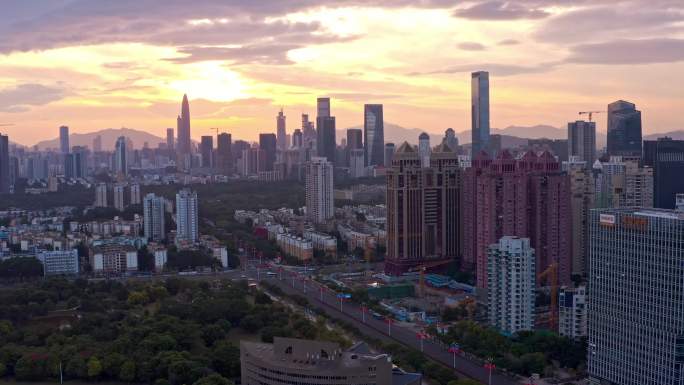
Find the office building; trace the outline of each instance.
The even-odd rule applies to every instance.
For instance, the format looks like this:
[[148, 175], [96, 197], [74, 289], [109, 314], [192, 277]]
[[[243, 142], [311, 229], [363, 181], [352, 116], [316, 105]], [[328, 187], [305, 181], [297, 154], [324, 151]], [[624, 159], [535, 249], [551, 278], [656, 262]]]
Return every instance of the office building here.
[[88, 151], [86, 147], [80, 146], [74, 146], [70, 154], [65, 154], [65, 176], [73, 178], [83, 178], [87, 177]]
[[214, 166], [213, 161], [213, 136], [202, 136], [200, 144], [200, 151], [202, 162], [202, 167], [206, 168], [210, 168]]
[[387, 194], [387, 254], [385, 260], [385, 271], [395, 276], [427, 263], [434, 265], [441, 264], [442, 269], [457, 257], [459, 249], [460, 181], [457, 155], [444, 142], [436, 147], [432, 155], [430, 167], [422, 167], [419, 152], [405, 141], [395, 153], [390, 167], [386, 168]]
[[90, 253], [90, 263], [93, 273], [98, 275], [107, 274], [121, 274], [138, 270], [138, 259], [137, 251], [134, 246], [109, 243], [93, 247]]
[[114, 208], [115, 208], [120, 211], [124, 211], [126, 206], [125, 205], [124, 199], [125, 195], [125, 185], [122, 185], [118, 184], [113, 187], [113, 202]]
[[648, 140], [643, 142], [643, 164], [653, 169], [654, 203], [654, 207], [661, 208], [671, 209], [675, 208], [675, 198], [677, 193], [684, 193], [684, 140], [674, 140], [668, 137], [664, 137], [656, 140]]
[[277, 140], [276, 135], [271, 133], [263, 133], [259, 135], [259, 147], [263, 152], [264, 158], [261, 164], [263, 166], [259, 168], [259, 171], [273, 171], [276, 158], [276, 150]]
[[135, 183], [130, 186], [130, 204], [133, 205], [139, 205], [142, 203], [141, 194], [141, 189], [139, 184]]
[[365, 152], [363, 148], [359, 148], [355, 149], [351, 149], [349, 152], [349, 170], [351, 178], [360, 178], [366, 176], [365, 157]]
[[587, 310], [587, 295], [585, 286], [580, 286], [575, 288], [567, 287], [562, 287], [559, 292], [559, 329], [558, 331], [560, 335], [575, 339], [581, 338], [587, 336], [587, 321], [588, 317]]
[[595, 189], [595, 180], [591, 170], [587, 169], [586, 162], [580, 160], [576, 156], [571, 158], [569, 162], [563, 162], [563, 170], [570, 176], [572, 238], [571, 239], [572, 253], [571, 257], [572, 263], [572, 274], [576, 274], [585, 276], [587, 271], [589, 217], [590, 210], [595, 207], [596, 192]]
[[92, 142], [93, 148], [93, 152], [101, 152], [102, 150], [102, 139], [101, 135], [97, 135], [93, 140], [93, 144]]
[[190, 113], [187, 95], [184, 94], [181, 107], [181, 113], [177, 119], [177, 127], [176, 131], [177, 135], [177, 153], [182, 156], [179, 158], [184, 158], [191, 153], [192, 144], [191, 139]]
[[594, 163], [596, 159], [596, 122], [576, 121], [568, 123], [568, 155], [576, 157], [581, 161], [586, 162], [587, 167], [591, 167]]
[[295, 129], [292, 136], [292, 147], [296, 149], [301, 149], [303, 146], [303, 137], [302, 130], [300, 129]]
[[177, 230], [176, 237], [177, 241], [197, 242], [199, 238], [198, 223], [198, 202], [197, 193], [184, 188], [176, 194], [176, 204]]
[[619, 100], [608, 105], [607, 112], [607, 151], [609, 156], [627, 156], [640, 157], [642, 154], [642, 136], [641, 111], [637, 110], [634, 104], [623, 100]]
[[384, 153], [384, 163], [383, 163], [387, 168], [391, 166], [392, 164], [392, 159], [396, 150], [395, 144], [390, 142], [385, 144]]
[[389, 166], [384, 163], [384, 129], [383, 104], [364, 104], [364, 144], [366, 163], [367, 166]]
[[7, 135], [0, 135], [0, 193], [9, 193], [11, 188], [10, 183], [10, 168], [9, 145], [9, 140]]
[[507, 150], [502, 150], [494, 160], [485, 152], [480, 152], [472, 161], [472, 166], [464, 171], [462, 200], [463, 220], [462, 269], [476, 271], [478, 287], [487, 287], [487, 248], [504, 236], [516, 236], [530, 239], [531, 245], [535, 250], [537, 274], [541, 273], [553, 264], [557, 264], [558, 282], [567, 286], [570, 282], [572, 265], [571, 258], [571, 221], [570, 178], [561, 171], [559, 162], [547, 151], [539, 155], [529, 151], [516, 160]]
[[97, 207], [108, 207], [107, 191], [108, 189], [106, 184], [104, 183], [99, 183], [95, 188], [95, 196], [96, 194], [94, 206]]
[[472, 149], [471, 153], [473, 158], [482, 150], [488, 151], [490, 128], [489, 97], [489, 73], [484, 71], [480, 71], [471, 73], [471, 93], [472, 145]]
[[459, 143], [458, 139], [456, 136], [455, 132], [452, 128], [448, 128], [445, 132], [444, 141], [446, 141], [446, 143], [454, 152], [458, 153], [458, 149]]
[[336, 385], [340, 384], [351, 385], [421, 385], [421, 374], [407, 373], [402, 371], [393, 371], [390, 357], [385, 354], [369, 354], [365, 344], [358, 344], [345, 351], [337, 343], [279, 337], [275, 337], [272, 344], [244, 341], [240, 341], [241, 384], [246, 385], [278, 385], [287, 384]]
[[69, 127], [67, 126], [60, 126], [59, 131], [60, 146], [60, 150], [62, 154], [66, 154], [70, 152], [69, 131]]
[[246, 176], [256, 175], [260, 172], [265, 170], [265, 166], [266, 156], [265, 151], [259, 148], [251, 147], [243, 150], [242, 157], [238, 160], [239, 172], [241, 175]]
[[37, 259], [40, 260], [43, 265], [44, 276], [67, 275], [71, 276], [78, 275], [79, 271], [79, 264], [78, 251], [74, 249], [72, 250], [43, 251], [38, 254]]
[[127, 142], [125, 137], [121, 136], [116, 140], [114, 158], [114, 171], [119, 175], [127, 176], [128, 170], [128, 161]]
[[680, 212], [684, 212], [684, 193], [677, 193], [676, 196], [675, 209]]
[[328, 116], [324, 117], [317, 117], [317, 138], [316, 140], [318, 157], [322, 157], [325, 158], [334, 165], [336, 157], [336, 128], [335, 117]]
[[318, 98], [317, 99], [317, 119], [323, 117], [331, 117], [330, 98], [328, 97], [320, 97]]
[[425, 133], [420, 133], [418, 143], [418, 150], [420, 155], [421, 163], [422, 167], [429, 167], [430, 163], [430, 155], [431, 151], [430, 144], [430, 139], [429, 135]]
[[283, 112], [282, 107], [278, 114], [277, 119], [277, 128], [276, 132], [277, 136], [277, 148], [280, 150], [286, 150], [288, 147], [287, 140], [286, 121], [286, 117]]
[[147, 240], [157, 241], [158, 242], [166, 238], [165, 221], [165, 201], [163, 197], [157, 197], [154, 193], [150, 193], [145, 196], [143, 205], [144, 227], [144, 233]]
[[321, 157], [314, 157], [306, 165], [306, 180], [305, 184], [306, 212], [308, 218], [316, 223], [323, 223], [334, 216], [333, 176], [333, 167], [332, 163]]
[[363, 144], [363, 131], [360, 129], [347, 129], [346, 136], [346, 147], [345, 152], [346, 166], [350, 166], [350, 159], [351, 151], [357, 149], [364, 149], [365, 154], [365, 150]]
[[221, 169], [225, 175], [229, 175], [233, 174], [233, 166], [232, 143], [232, 138], [231, 134], [227, 133], [222, 133], [217, 136], [217, 148], [216, 167]]
[[616, 384], [625, 385], [664, 384], [681, 384], [684, 358], [684, 309], [683, 305], [684, 291], [684, 252], [684, 214], [672, 210], [656, 209], [626, 208], [591, 210], [591, 224], [588, 315], [588, 354], [587, 369], [590, 385]]
[[536, 283], [535, 252], [530, 246], [530, 239], [511, 236], [504, 236], [495, 244], [490, 245], [488, 249], [487, 278], [488, 310], [489, 324], [507, 336], [520, 331], [533, 330], [534, 324]]
[[172, 152], [175, 148], [175, 144], [174, 129], [172, 128], [167, 128], [166, 131], [166, 143], [167, 149]]

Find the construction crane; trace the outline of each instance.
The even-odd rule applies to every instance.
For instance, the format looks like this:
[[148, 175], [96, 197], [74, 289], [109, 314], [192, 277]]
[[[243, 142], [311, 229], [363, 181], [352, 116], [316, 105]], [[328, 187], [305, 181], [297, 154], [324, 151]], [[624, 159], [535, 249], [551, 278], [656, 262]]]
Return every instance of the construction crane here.
[[211, 128], [208, 130], [215, 130], [216, 134], [217, 138], [219, 134], [219, 130], [221, 129], [217, 128]]
[[539, 282], [546, 279], [546, 284], [551, 287], [550, 298], [550, 309], [549, 326], [552, 331], [557, 331], [557, 316], [558, 308], [557, 304], [558, 288], [558, 263], [553, 263], [545, 270], [538, 275]]
[[420, 272], [419, 281], [420, 296], [423, 297], [425, 294], [425, 272], [430, 269], [447, 264], [452, 263], [452, 260], [445, 260], [441, 261], [438, 261], [430, 263], [425, 263], [414, 267], [408, 270], [413, 272], [418, 271]]
[[604, 111], [583, 111], [579, 112], [579, 115], [588, 115], [589, 122], [593, 121], [592, 120], [593, 114], [604, 113]]

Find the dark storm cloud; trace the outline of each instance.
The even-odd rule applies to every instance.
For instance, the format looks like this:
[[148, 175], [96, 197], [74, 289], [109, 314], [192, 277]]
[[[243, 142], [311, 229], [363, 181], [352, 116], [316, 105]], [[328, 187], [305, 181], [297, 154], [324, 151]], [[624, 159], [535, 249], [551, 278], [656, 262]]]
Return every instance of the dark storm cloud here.
[[583, 44], [575, 46], [571, 48], [571, 55], [568, 57], [567, 62], [575, 63], [598, 64], [637, 64], [666, 63], [684, 61], [684, 39], [677, 39], [658, 38], [654, 39], [628, 40], [617, 40], [609, 42], [592, 44]]
[[32, 106], [38, 106], [62, 99], [66, 94], [65, 90], [60, 87], [54, 87], [37, 84], [22, 84], [12, 88], [0, 89], [0, 112], [22, 112], [27, 110]]

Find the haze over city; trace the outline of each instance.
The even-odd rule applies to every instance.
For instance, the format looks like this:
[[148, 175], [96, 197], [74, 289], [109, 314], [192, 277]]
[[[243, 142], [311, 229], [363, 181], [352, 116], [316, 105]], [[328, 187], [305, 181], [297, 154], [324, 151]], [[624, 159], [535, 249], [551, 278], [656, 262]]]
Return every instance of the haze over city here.
[[[315, 113], [316, 96], [331, 96], [338, 130], [363, 123], [363, 103], [383, 103], [385, 121], [436, 134], [451, 126], [458, 132], [470, 129], [470, 71], [485, 70], [491, 73], [491, 127], [545, 124], [560, 127], [578, 118], [577, 111], [605, 109], [608, 103], [624, 98], [638, 105], [643, 114], [643, 135], [682, 129], [678, 113], [684, 106], [684, 4], [676, 1], [566, 1], [556, 0], [455, 2], [440, 0], [410, 2], [403, 0], [347, 1], [192, 1], [132, 1], [98, 2], [81, 0], [19, 1], [4, 3], [0, 23], [0, 122], [12, 141], [27, 145], [55, 137], [57, 127], [66, 123], [74, 134], [127, 126], [163, 136], [166, 127], [175, 127], [181, 96], [187, 92], [192, 104], [193, 140], [210, 133], [209, 127], [218, 127], [244, 139], [256, 140], [259, 132], [273, 132], [276, 113], [282, 107], [294, 126], [300, 113]], [[605, 131], [605, 115], [596, 118], [598, 131]]]

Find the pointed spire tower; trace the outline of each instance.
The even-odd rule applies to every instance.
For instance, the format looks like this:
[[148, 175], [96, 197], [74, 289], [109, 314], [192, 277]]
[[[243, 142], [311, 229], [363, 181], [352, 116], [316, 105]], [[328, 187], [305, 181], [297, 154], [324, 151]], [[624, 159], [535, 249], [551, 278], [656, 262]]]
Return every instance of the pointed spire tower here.
[[177, 118], [178, 152], [180, 154], [191, 154], [191, 143], [190, 120], [189, 102], [188, 101], [187, 94], [184, 94], [181, 107], [181, 115]]

